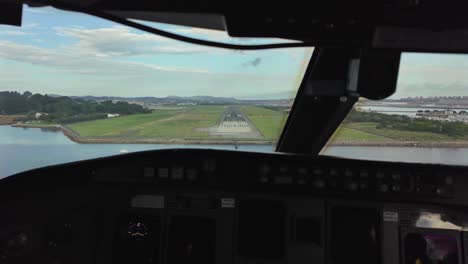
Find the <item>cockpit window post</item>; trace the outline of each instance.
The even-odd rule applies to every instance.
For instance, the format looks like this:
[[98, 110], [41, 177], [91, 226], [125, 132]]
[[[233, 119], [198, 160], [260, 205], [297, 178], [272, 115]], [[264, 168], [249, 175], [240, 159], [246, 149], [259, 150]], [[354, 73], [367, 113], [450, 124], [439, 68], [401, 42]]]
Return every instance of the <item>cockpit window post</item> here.
[[278, 143], [277, 151], [282, 152], [288, 152], [312, 154], [317, 154], [326, 143], [329, 138], [354, 105], [358, 98], [355, 85], [357, 85], [357, 77], [359, 72], [356, 68], [357, 65], [355, 60], [359, 57], [359, 51], [354, 49], [332, 48], [317, 48], [314, 52], [313, 57], [308, 67], [292, 109], [291, 113]]

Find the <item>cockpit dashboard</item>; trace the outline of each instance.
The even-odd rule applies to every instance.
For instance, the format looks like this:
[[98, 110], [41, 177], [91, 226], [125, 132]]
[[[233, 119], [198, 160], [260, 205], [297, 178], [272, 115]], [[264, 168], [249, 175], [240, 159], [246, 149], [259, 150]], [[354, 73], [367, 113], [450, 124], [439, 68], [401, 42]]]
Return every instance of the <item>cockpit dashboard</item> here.
[[176, 149], [134, 153], [37, 169], [3, 179], [0, 185], [0, 259], [2, 263], [207, 263], [382, 263], [464, 263], [468, 234], [463, 231], [468, 215], [464, 209], [468, 203], [466, 169], [455, 166], [362, 161], [320, 156], [316, 157], [278, 153], [272, 154], [213, 150]]

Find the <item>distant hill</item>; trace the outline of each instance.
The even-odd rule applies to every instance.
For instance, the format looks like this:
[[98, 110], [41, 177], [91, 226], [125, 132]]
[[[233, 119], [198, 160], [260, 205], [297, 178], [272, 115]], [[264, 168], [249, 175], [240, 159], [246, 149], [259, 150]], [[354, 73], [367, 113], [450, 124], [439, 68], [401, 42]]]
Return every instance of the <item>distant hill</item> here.
[[223, 103], [221, 104], [228, 103], [237, 103], [238, 101], [236, 98], [232, 97], [224, 97], [204, 96], [193, 96], [187, 97], [173, 96], [169, 96], [165, 99], [173, 100], [188, 101], [192, 101], [212, 103]]
[[190, 96], [186, 97], [178, 96], [156, 97], [123, 97], [101, 96], [76, 96], [72, 98], [77, 98], [86, 100], [101, 101], [106, 101], [110, 100], [127, 102], [131, 103], [142, 104], [169, 105], [190, 103], [199, 104], [250, 104], [273, 105], [281, 105], [288, 106], [292, 101], [292, 99], [266, 99], [261, 97], [257, 98], [247, 98], [239, 99], [232, 97], [225, 97], [203, 96]]
[[99, 100], [97, 101], [106, 100], [136, 100], [146, 102], [185, 102], [189, 101], [204, 102], [227, 103], [234, 103], [238, 101], [236, 98], [230, 97], [229, 98], [225, 97], [201, 96], [196, 96], [184, 97], [178, 96], [156, 97], [127, 97], [105, 96], [71, 96], [74, 98], [78, 98], [88, 100]]
[[282, 100], [291, 99], [295, 97], [295, 92], [288, 91], [284, 91], [282, 92], [268, 93], [255, 95], [245, 96], [239, 98], [239, 99], [246, 100]]

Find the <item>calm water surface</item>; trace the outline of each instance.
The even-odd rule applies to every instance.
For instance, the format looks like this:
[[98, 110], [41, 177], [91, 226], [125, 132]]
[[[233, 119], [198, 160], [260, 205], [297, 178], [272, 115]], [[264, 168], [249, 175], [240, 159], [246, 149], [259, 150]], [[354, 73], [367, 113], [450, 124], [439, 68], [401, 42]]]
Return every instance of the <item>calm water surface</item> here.
[[[44, 166], [74, 161], [121, 154], [131, 152], [155, 149], [162, 149], [183, 147], [188, 148], [212, 148], [234, 150], [234, 145], [177, 145], [155, 144], [79, 144], [70, 140], [60, 132], [44, 130], [37, 128], [16, 128], [8, 126], [0, 126], [0, 178], [23, 171]], [[468, 165], [468, 148], [422, 148], [400, 147], [376, 147], [337, 146], [326, 148], [321, 154], [345, 157], [351, 157], [359, 159], [366, 159], [391, 161], [395, 160], [399, 161], [433, 163], [438, 163]], [[237, 150], [263, 152], [271, 152], [275, 148], [270, 145], [240, 145]]]

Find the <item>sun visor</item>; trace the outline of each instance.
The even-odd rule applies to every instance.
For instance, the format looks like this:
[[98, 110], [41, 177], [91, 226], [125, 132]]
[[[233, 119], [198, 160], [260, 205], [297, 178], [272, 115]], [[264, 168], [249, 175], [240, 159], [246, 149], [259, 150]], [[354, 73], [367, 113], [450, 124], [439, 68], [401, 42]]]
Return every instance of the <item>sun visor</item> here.
[[369, 49], [371, 50], [363, 50], [359, 59], [357, 87], [357, 92], [363, 97], [373, 100], [379, 100], [391, 96], [396, 90], [400, 61], [401, 51], [389, 50]]

